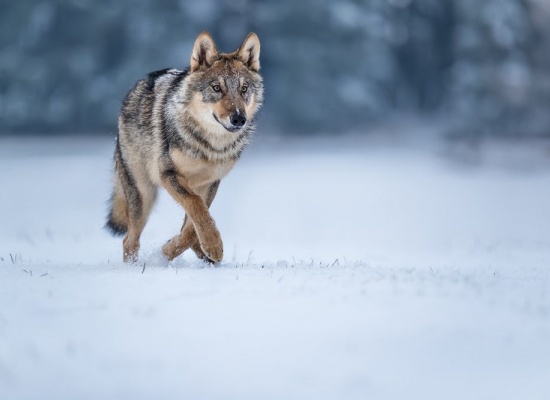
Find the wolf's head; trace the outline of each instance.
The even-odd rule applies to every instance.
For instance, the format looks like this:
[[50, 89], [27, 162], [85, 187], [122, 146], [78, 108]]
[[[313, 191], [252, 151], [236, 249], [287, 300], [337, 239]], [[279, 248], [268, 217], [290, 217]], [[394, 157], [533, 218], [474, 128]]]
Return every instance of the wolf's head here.
[[193, 119], [209, 131], [222, 133], [243, 131], [250, 127], [263, 101], [263, 82], [259, 72], [260, 43], [256, 34], [252, 32], [248, 35], [239, 49], [231, 53], [219, 53], [211, 36], [208, 32], [202, 32], [195, 41], [191, 57], [186, 95], [187, 99], [187, 108]]

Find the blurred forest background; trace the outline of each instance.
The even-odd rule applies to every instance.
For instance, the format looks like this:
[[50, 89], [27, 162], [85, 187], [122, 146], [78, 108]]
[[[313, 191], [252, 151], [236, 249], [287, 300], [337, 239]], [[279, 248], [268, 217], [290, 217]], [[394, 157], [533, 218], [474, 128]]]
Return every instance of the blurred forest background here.
[[550, 137], [550, 0], [224, 0], [163, 0], [1, 0], [0, 5], [0, 133], [102, 133], [115, 131], [117, 115], [123, 96], [147, 72], [168, 67], [187, 68], [193, 41], [200, 31], [209, 29], [221, 51], [234, 51], [249, 31], [256, 31], [262, 43], [261, 63], [266, 83], [267, 100], [262, 116], [261, 128], [286, 133], [308, 134], [322, 132], [340, 133], [350, 130], [368, 131], [367, 125], [401, 116], [415, 116], [445, 121], [446, 133], [461, 136]]

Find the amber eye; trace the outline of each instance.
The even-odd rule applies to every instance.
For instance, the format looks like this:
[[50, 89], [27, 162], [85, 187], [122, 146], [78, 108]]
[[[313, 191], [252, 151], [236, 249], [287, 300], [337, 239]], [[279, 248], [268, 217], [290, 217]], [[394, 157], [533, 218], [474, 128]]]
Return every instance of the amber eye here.
[[215, 92], [220, 92], [221, 88], [220, 85], [213, 85], [212, 88]]
[[247, 92], [248, 88], [247, 86], [242, 86], [241, 91], [243, 93]]

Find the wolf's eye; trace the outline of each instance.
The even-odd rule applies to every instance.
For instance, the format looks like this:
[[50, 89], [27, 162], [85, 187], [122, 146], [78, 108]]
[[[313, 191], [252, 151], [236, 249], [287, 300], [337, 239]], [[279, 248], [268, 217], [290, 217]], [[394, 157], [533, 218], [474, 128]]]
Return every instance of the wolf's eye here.
[[213, 84], [212, 89], [216, 92], [220, 92], [221, 88], [220, 85], [216, 85], [218, 84], [214, 85]]
[[243, 93], [247, 92], [248, 87], [246, 86], [242, 86], [241, 91]]

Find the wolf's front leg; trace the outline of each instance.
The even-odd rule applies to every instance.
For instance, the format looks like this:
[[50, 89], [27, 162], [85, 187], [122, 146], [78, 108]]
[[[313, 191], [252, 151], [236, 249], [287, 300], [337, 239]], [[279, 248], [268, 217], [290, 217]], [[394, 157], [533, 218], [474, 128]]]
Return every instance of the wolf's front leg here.
[[[198, 258], [203, 259], [209, 259], [202, 249], [193, 224], [186, 214], [180, 233], [168, 241], [163, 247], [163, 253], [170, 261], [190, 248], [194, 251]], [[207, 206], [210, 207], [217, 193], [220, 181], [219, 179], [200, 191], [200, 195], [204, 200]]]
[[171, 260], [178, 256], [188, 249], [195, 245], [195, 244], [200, 244], [193, 225], [190, 219], [186, 214], [180, 233], [176, 235], [172, 238], [163, 246], [162, 250], [164, 255], [170, 260]]
[[[192, 191], [178, 175], [176, 171], [169, 169], [162, 173], [162, 181], [163, 185], [173, 198], [181, 204], [191, 221], [203, 251], [207, 258], [215, 262], [219, 262], [223, 257], [223, 245], [220, 234], [213, 219], [208, 210], [208, 206], [203, 198]], [[170, 260], [193, 245], [191, 236], [193, 232], [191, 228], [185, 229], [185, 224], [178, 239], [174, 238], [163, 247], [163, 252]]]
[[196, 234], [195, 229], [191, 221], [186, 215], [183, 225], [179, 234], [170, 239], [162, 248], [163, 254], [170, 260], [174, 259], [188, 249], [191, 248], [195, 253], [199, 259], [209, 260], [201, 248], [199, 240]]

